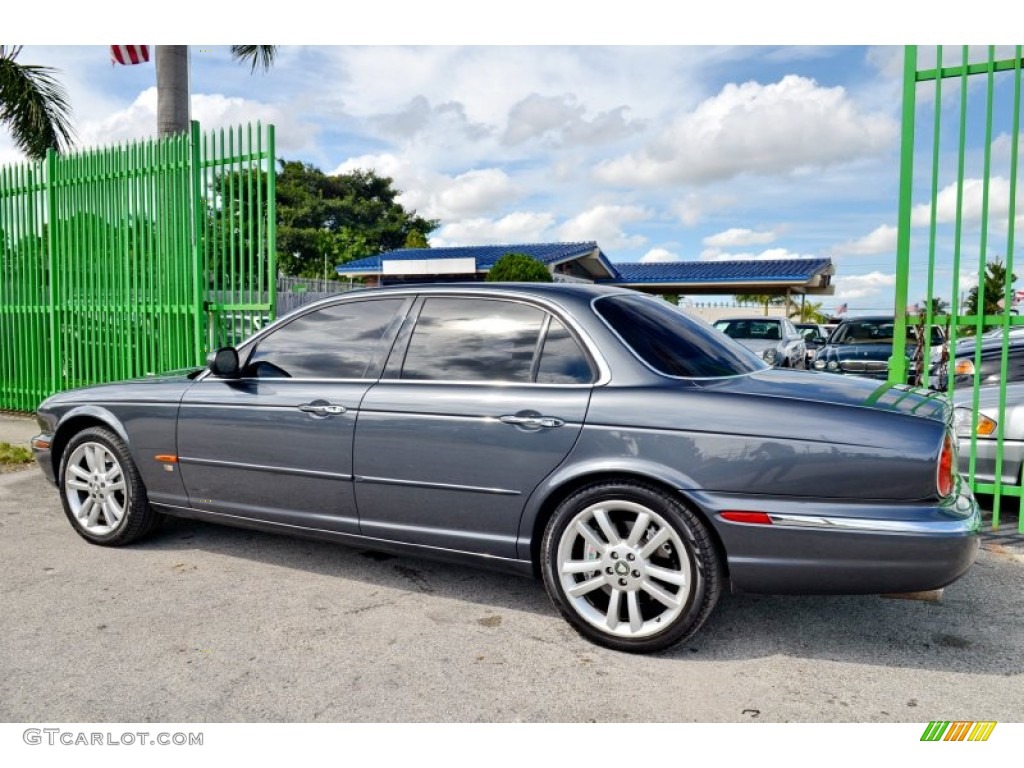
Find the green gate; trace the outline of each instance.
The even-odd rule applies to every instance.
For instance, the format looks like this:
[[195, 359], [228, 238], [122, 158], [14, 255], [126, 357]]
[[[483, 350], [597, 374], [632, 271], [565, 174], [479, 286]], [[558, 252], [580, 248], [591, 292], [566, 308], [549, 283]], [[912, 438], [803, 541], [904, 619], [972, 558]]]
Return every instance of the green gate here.
[[195, 122], [189, 134], [58, 156], [52, 153], [43, 161], [0, 168], [0, 408], [31, 410], [50, 393], [74, 387], [158, 373], [201, 363], [207, 349], [239, 340], [273, 317], [276, 289], [274, 135], [273, 127], [250, 126], [203, 135]]
[[[970, 457], [968, 478], [974, 491], [993, 495], [993, 528], [999, 528], [1001, 506], [1008, 497], [1022, 498], [1020, 474], [1010, 482], [1002, 482], [1007, 398], [1006, 379], [1010, 329], [1024, 324], [1024, 318], [1015, 314], [1013, 280], [1016, 243], [1018, 164], [1020, 141], [1022, 48], [1018, 46], [1006, 49], [963, 47], [905, 48], [896, 287], [896, 341], [890, 367], [890, 382], [906, 382], [906, 326], [940, 324], [948, 330], [948, 355], [955, 355], [958, 337], [973, 348], [974, 370], [981, 369], [982, 332], [995, 329], [1002, 341], [995, 434], [983, 439], [995, 442], [996, 465], [993, 482], [981, 482], [976, 475], [980, 383], [976, 374], [971, 394]], [[990, 261], [1002, 261], [1007, 276], [997, 312], [985, 312], [986, 269]], [[911, 282], [916, 278], [923, 289], [925, 306], [916, 312], [908, 302]], [[961, 295], [977, 280], [977, 311], [968, 313], [961, 303]], [[926, 332], [921, 367], [925, 377], [933, 359]], [[956, 375], [950, 362], [947, 391], [952, 398]], [[935, 305], [935, 298], [949, 300], [948, 310]], [[1024, 518], [1019, 518], [1018, 529], [1024, 533]], [[935, 362], [942, 368], [942, 351]]]

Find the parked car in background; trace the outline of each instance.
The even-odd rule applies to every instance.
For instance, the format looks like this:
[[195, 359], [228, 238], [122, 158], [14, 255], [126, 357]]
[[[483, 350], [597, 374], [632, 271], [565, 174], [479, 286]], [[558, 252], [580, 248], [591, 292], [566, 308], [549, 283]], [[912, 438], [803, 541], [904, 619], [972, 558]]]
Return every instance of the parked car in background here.
[[[888, 378], [889, 359], [893, 353], [895, 318], [891, 315], [846, 318], [840, 323], [829, 337], [827, 344], [818, 351], [813, 364], [814, 370], [854, 375], [883, 380]], [[918, 343], [919, 328], [909, 325], [906, 346], [908, 381], [914, 377], [912, 362]], [[932, 359], [940, 359], [945, 337], [943, 329], [934, 325], [930, 330], [931, 336]], [[932, 366], [930, 362], [925, 372], [925, 380]]]
[[829, 333], [824, 324], [810, 323], [793, 323], [796, 330], [803, 336], [806, 348], [806, 367], [809, 369], [813, 368], [813, 362], [817, 353], [820, 348], [824, 347], [827, 342]]
[[788, 319], [768, 317], [738, 317], [719, 319], [714, 322], [714, 327], [757, 354], [771, 366], [786, 368], [806, 368], [806, 345], [803, 337]]
[[32, 440], [38, 464], [57, 488], [67, 518], [77, 534], [96, 545], [123, 546], [152, 533], [164, 514], [331, 540], [356, 546], [483, 565], [541, 578], [555, 607], [578, 632], [600, 645], [631, 652], [659, 651], [692, 635], [706, 621], [723, 589], [762, 593], [869, 594], [936, 589], [964, 575], [977, 555], [978, 506], [956, 471], [952, 410], [948, 400], [855, 379], [772, 369], [747, 349], [663, 301], [625, 289], [579, 284], [466, 284], [391, 287], [351, 292], [300, 308], [239, 345], [215, 350], [204, 369], [64, 392], [45, 399], [36, 413], [42, 432]]
[[977, 421], [973, 421], [974, 395], [973, 388], [964, 388], [955, 394], [954, 401], [956, 405], [956, 427], [959, 444], [959, 471], [966, 476], [969, 471], [972, 441], [972, 429], [975, 435], [975, 479], [985, 483], [994, 483], [996, 475], [996, 461], [1001, 423], [1002, 440], [1002, 463], [1000, 475], [1002, 484], [1020, 485], [1024, 463], [1024, 382], [1015, 382], [1006, 385], [1005, 410], [1000, 418], [1000, 386], [984, 386], [979, 388], [978, 412]]
[[[980, 385], [997, 384], [1001, 381], [1011, 382], [1024, 380], [1024, 327], [1015, 327], [1008, 330], [1007, 357], [1007, 367], [1004, 373], [1002, 369], [1003, 329], [997, 329], [989, 331], [980, 336], [980, 367], [976, 362], [976, 355], [978, 347], [978, 337], [970, 336], [962, 337], [957, 340], [955, 352], [951, 357], [948, 367], [955, 377], [953, 387], [971, 386], [975, 379], [975, 371]], [[936, 370], [933, 385], [944, 390], [947, 386], [947, 378]]]

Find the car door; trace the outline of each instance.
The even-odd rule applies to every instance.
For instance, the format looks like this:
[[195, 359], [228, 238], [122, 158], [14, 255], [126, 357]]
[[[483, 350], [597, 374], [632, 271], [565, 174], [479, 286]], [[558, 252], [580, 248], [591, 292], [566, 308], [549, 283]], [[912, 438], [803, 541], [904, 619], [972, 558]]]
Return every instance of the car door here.
[[297, 315], [288, 324], [275, 328], [242, 353], [248, 358], [240, 379], [228, 380], [207, 375], [186, 392], [180, 406], [178, 422], [178, 461], [191, 506], [197, 510], [287, 525], [357, 533], [358, 523], [352, 488], [351, 446], [360, 402], [380, 370], [412, 298], [393, 297], [376, 299], [344, 300]]
[[565, 322], [544, 309], [523, 301], [465, 296], [432, 296], [420, 301], [396, 345], [383, 377], [365, 396], [356, 427], [353, 469], [361, 532], [374, 538], [515, 558], [518, 521], [529, 495], [564, 459], [578, 439], [586, 413], [596, 368], [577, 336]]

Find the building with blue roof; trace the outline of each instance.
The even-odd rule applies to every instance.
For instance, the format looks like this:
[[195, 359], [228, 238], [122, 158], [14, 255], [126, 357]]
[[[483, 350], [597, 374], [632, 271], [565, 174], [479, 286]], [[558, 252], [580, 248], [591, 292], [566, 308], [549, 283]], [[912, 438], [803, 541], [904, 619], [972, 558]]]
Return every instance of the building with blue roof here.
[[400, 249], [349, 262], [336, 268], [337, 274], [350, 278], [363, 278], [371, 285], [429, 282], [482, 281], [498, 259], [509, 253], [524, 253], [547, 265], [556, 281], [578, 281], [617, 285], [655, 294], [707, 295], [712, 294], [787, 294], [832, 295], [835, 287], [830, 283], [835, 269], [829, 258], [800, 259], [626, 263], [612, 263], [594, 241], [584, 242], [514, 244], [432, 248]]

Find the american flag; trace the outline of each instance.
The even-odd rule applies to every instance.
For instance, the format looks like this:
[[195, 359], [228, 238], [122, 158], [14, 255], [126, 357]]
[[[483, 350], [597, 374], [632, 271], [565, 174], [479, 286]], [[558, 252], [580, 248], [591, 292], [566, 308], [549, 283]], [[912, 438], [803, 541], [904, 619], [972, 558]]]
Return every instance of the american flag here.
[[844, 302], [835, 310], [834, 315], [838, 316], [846, 313], [848, 309], [848, 304]]
[[112, 64], [133, 65], [148, 62], [150, 57], [148, 45], [111, 45], [110, 47]]

